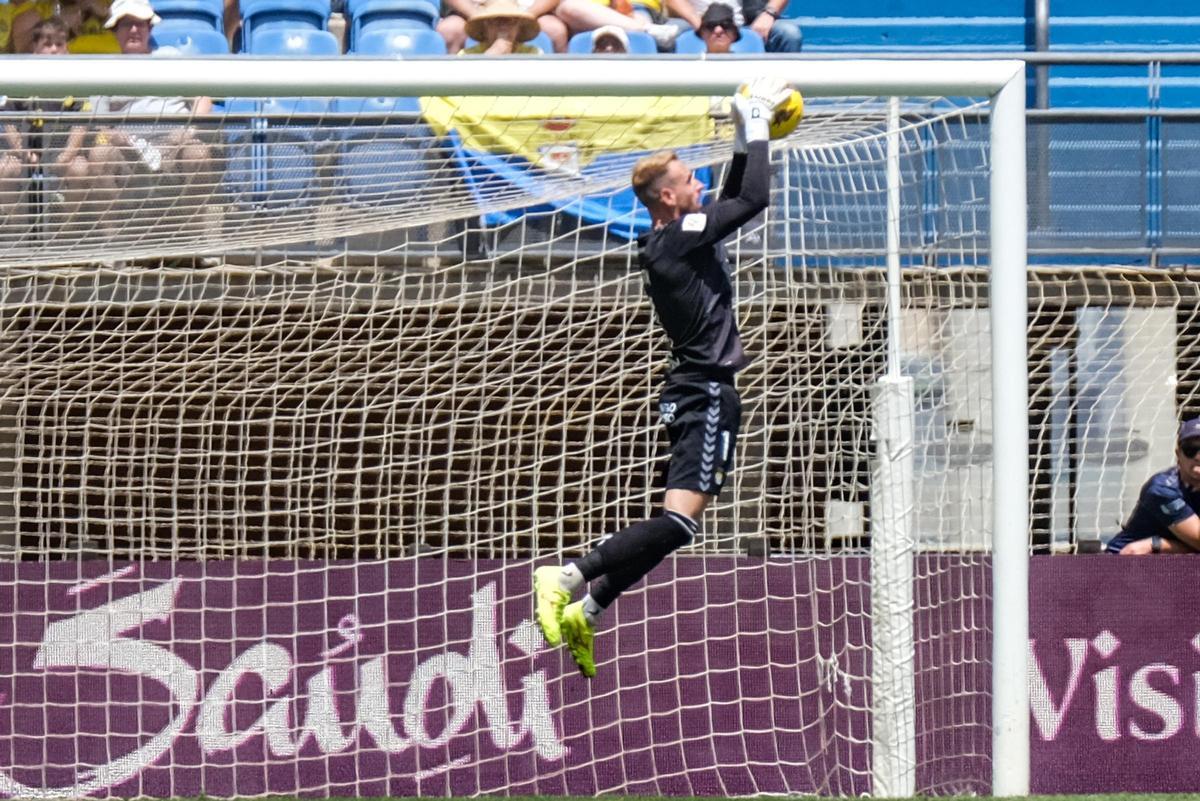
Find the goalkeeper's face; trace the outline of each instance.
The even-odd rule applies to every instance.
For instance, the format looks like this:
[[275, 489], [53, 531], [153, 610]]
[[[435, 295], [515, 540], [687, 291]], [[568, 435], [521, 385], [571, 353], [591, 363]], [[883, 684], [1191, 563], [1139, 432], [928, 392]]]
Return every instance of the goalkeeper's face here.
[[701, 206], [701, 200], [704, 184], [695, 178], [694, 172], [681, 161], [674, 160], [669, 163], [665, 175], [660, 184], [660, 197], [663, 205], [682, 215], [698, 211]]

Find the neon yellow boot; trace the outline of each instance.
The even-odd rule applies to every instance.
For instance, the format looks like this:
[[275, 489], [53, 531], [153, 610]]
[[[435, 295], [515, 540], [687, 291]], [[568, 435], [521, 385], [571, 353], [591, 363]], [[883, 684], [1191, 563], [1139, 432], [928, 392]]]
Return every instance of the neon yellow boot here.
[[535, 597], [535, 618], [548, 644], [552, 646], [561, 645], [562, 637], [560, 624], [564, 609], [570, 601], [570, 594], [559, 585], [560, 568], [556, 566], [545, 566], [533, 570], [533, 586]]

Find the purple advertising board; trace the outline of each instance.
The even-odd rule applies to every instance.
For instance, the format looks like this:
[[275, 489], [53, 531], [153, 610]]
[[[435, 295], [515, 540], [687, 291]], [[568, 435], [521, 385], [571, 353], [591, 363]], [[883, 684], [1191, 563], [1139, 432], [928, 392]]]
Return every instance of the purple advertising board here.
[[374, 563], [238, 562], [113, 564], [88, 562], [0, 564], [0, 794], [27, 797], [100, 796], [401, 795], [650, 793], [724, 795], [763, 792], [860, 792], [868, 788], [868, 628], [863, 625], [866, 561], [858, 558], [796, 563], [682, 557], [659, 570], [647, 589], [625, 596], [596, 640], [601, 675], [589, 683], [560, 650], [547, 649], [531, 620], [530, 563], [413, 559]]
[[[372, 563], [297, 562], [5, 563], [0, 575], [0, 795], [25, 797], [140, 796], [571, 794], [737, 795], [760, 793], [862, 794], [871, 791], [869, 560], [865, 556], [781, 561], [677, 556], [619, 602], [596, 639], [600, 674], [590, 682], [579, 676], [562, 649], [547, 649], [531, 620], [529, 562], [411, 559]], [[1200, 605], [1190, 557], [1131, 559], [1097, 556], [1034, 558], [1031, 571], [1031, 653], [1032, 789], [1039, 792], [1178, 791], [1200, 787], [1200, 770], [1189, 757], [1200, 738], [1200, 638], [1187, 621]], [[977, 560], [928, 556], [918, 564], [916, 634], [917, 787], [926, 792], [984, 792], [989, 786], [989, 568]]]
[[1035, 793], [1194, 792], [1200, 788], [1200, 762], [1195, 757], [1200, 741], [1200, 612], [1200, 559], [1192, 556], [1117, 557], [1103, 555], [1036, 557], [1031, 562], [1030, 680], [1032, 727], [1031, 785]]

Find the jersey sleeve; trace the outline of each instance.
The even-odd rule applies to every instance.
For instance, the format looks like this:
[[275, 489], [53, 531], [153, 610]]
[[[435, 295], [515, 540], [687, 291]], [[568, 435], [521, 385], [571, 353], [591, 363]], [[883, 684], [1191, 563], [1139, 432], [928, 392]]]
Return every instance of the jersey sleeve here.
[[1170, 526], [1183, 521], [1196, 514], [1182, 494], [1180, 488], [1159, 480], [1155, 477], [1148, 482], [1142, 493], [1140, 502], [1153, 518], [1164, 526]]
[[767, 142], [753, 142], [745, 156], [735, 156], [729, 176], [718, 200], [691, 214], [684, 215], [672, 228], [666, 245], [678, 253], [685, 253], [696, 248], [711, 245], [726, 238], [767, 207], [769, 200], [769, 156]]

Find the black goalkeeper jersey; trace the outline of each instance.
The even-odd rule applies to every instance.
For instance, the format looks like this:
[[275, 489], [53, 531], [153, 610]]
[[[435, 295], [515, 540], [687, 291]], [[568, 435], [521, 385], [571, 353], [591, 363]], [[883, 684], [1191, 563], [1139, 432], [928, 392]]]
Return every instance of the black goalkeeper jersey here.
[[639, 259], [646, 287], [660, 323], [671, 342], [671, 374], [728, 377], [750, 362], [743, 349], [733, 308], [729, 258], [722, 241], [768, 206], [769, 197], [769, 174], [767, 142], [750, 143], [748, 154], [735, 155], [719, 199], [694, 212], [639, 237]]

